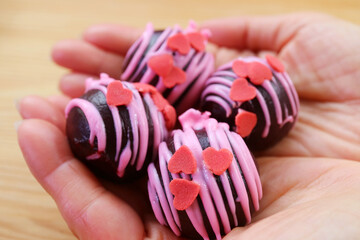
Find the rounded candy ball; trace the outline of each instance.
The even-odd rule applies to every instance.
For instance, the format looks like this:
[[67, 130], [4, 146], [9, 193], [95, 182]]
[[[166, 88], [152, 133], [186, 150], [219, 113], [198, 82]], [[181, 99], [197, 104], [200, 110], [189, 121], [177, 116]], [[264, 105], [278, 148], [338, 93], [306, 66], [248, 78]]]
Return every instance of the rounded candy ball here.
[[123, 73], [121, 77], [124, 81], [148, 83], [156, 87], [159, 92], [173, 105], [178, 113], [183, 112], [198, 102], [206, 79], [210, 76], [214, 69], [214, 59], [212, 55], [204, 50], [207, 43], [208, 31], [198, 31], [195, 24], [191, 22], [186, 30], [182, 30], [179, 26], [169, 27], [161, 31], [155, 31], [151, 23], [148, 24], [144, 32], [128, 51], [124, 61]]
[[225, 123], [218, 123], [215, 119], [209, 118], [209, 113], [202, 114], [194, 109], [190, 109], [178, 118], [182, 125], [182, 130], [174, 130], [168, 140], [159, 144], [159, 160], [156, 164], [151, 163], [148, 168], [148, 190], [151, 204], [156, 217], [161, 224], [169, 226], [176, 235], [196, 239], [219, 239], [236, 227], [244, 225], [251, 222], [251, 213], [259, 209], [259, 201], [262, 196], [261, 182], [252, 155], [243, 140], [237, 133], [229, 131], [229, 126]]
[[142, 175], [138, 172], [146, 172], [146, 167], [156, 157], [158, 146], [168, 135], [168, 131], [172, 129], [175, 123], [176, 117], [175, 111], [154, 87], [146, 84], [123, 82], [109, 78], [106, 74], [102, 74], [100, 80], [87, 79], [86, 91], [83, 97], [72, 99], [66, 107], [66, 132], [70, 146], [75, 156], [86, 164], [94, 171], [104, 177], [116, 180], [133, 178]]
[[268, 55], [265, 59], [254, 57], [240, 58], [233, 61], [222, 66], [206, 81], [206, 85], [201, 98], [201, 110], [211, 112], [211, 116], [222, 122], [227, 122], [232, 130], [238, 132], [244, 139], [251, 150], [262, 150], [273, 145], [286, 136], [296, 121], [299, 109], [299, 101], [297, 93], [291, 80], [286, 72], [282, 63], [275, 57]]

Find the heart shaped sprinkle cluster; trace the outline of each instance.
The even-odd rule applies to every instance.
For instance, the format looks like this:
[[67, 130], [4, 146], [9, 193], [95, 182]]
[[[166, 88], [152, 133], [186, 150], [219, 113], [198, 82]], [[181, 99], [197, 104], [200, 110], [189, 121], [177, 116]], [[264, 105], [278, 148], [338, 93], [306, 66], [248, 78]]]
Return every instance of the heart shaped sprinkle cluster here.
[[260, 85], [266, 80], [271, 80], [272, 78], [272, 73], [270, 69], [265, 65], [259, 62], [253, 61], [255, 62], [247, 62], [240, 60], [235, 60], [232, 65], [232, 69], [236, 75], [240, 77], [247, 78], [251, 81], [250, 82], [256, 85]]
[[239, 108], [238, 113], [235, 118], [236, 131], [242, 138], [249, 136], [252, 131], [256, 125], [257, 121], [257, 117], [256, 114], [251, 112], [240, 109]]
[[116, 106], [127, 105], [131, 102], [132, 98], [132, 91], [126, 88], [124, 88], [123, 84], [119, 81], [113, 81], [108, 85], [107, 92], [106, 96], [107, 104], [111, 106]]
[[171, 173], [178, 173], [182, 172], [186, 174], [192, 174], [196, 171], [197, 163], [196, 165], [196, 160], [190, 149], [187, 146], [183, 145], [177, 150], [171, 158], [168, 165], [168, 168]]
[[[161, 80], [166, 88], [171, 88], [186, 81], [186, 73], [180, 68], [174, 65], [174, 60], [172, 55], [168, 53], [163, 54], [155, 55], [149, 58], [148, 63], [148, 67], [154, 71], [157, 75], [161, 77]], [[186, 34], [178, 33], [168, 38], [167, 43], [167, 47], [173, 51], [178, 52], [183, 55], [187, 55], [192, 47], [200, 52], [205, 50], [205, 37], [201, 33], [197, 32], [191, 32]]]
[[[230, 94], [230, 99], [237, 102], [243, 102], [251, 100], [255, 98], [257, 94], [257, 91], [254, 85], [261, 85], [266, 80], [271, 80], [273, 76], [271, 69], [267, 66], [262, 63], [254, 61], [252, 62], [247, 62], [240, 60], [235, 60], [232, 65], [232, 70], [239, 78], [235, 79], [231, 85]], [[239, 109], [238, 113], [235, 118], [236, 131], [242, 138], [249, 136], [256, 125], [257, 121], [257, 117], [254, 113]], [[266, 60], [272, 69], [276, 71], [281, 73], [285, 71], [284, 66], [280, 60], [275, 57], [270, 55], [266, 55]]]
[[171, 54], [165, 53], [166, 54], [161, 54], [152, 56], [147, 63], [149, 68], [153, 70], [156, 74], [160, 76], [163, 83], [165, 87], [170, 88], [174, 87], [175, 85], [184, 83], [186, 80], [186, 74], [183, 70], [178, 67], [174, 66], [173, 56]]
[[158, 110], [162, 112], [166, 125], [167, 129], [170, 130], [175, 126], [176, 120], [176, 112], [175, 110], [167, 101], [157, 90], [154, 86], [148, 84], [140, 83], [133, 83], [133, 84], [137, 90], [141, 93], [149, 93], [155, 105], [157, 106]]
[[224, 173], [229, 167], [233, 159], [233, 154], [227, 149], [223, 148], [219, 150], [216, 150], [216, 149], [212, 147], [207, 147], [202, 153], [203, 158], [205, 164], [208, 168], [211, 171], [216, 175], [220, 175]]
[[184, 34], [182, 33], [178, 33], [168, 38], [167, 43], [167, 47], [174, 51], [176, 51], [183, 55], [187, 55], [190, 50], [192, 46], [195, 49], [200, 52], [205, 50], [205, 37], [199, 32], [192, 32]]
[[285, 68], [282, 62], [277, 58], [271, 55], [266, 55], [265, 57], [268, 63], [274, 70], [279, 72], [281, 73], [285, 72]]
[[256, 97], [256, 88], [249, 84], [247, 80], [244, 78], [239, 78], [233, 81], [230, 91], [230, 97], [233, 101], [244, 102], [252, 99]]
[[176, 209], [182, 211], [180, 210], [185, 210], [189, 207], [190, 207], [197, 197], [200, 191], [200, 185], [194, 182], [195, 181], [191, 181], [184, 179], [175, 179], [171, 181], [169, 185], [170, 191], [174, 196], [173, 204]]
[[[185, 179], [173, 179], [170, 183], [170, 192], [174, 195], [174, 199], [173, 203], [175, 208], [178, 210], [184, 210], [191, 206], [194, 201], [199, 193], [200, 187], [197, 183], [191, 180]], [[207, 147], [202, 153], [204, 164], [212, 173], [219, 176], [225, 172], [229, 168], [231, 163], [233, 159], [233, 154], [229, 150], [224, 148], [217, 150], [212, 147]], [[196, 159], [191, 151], [187, 146], [183, 145], [177, 150], [170, 159], [168, 165], [168, 169], [171, 173], [176, 174], [182, 173], [189, 174], [194, 174], [197, 169], [197, 164]]]

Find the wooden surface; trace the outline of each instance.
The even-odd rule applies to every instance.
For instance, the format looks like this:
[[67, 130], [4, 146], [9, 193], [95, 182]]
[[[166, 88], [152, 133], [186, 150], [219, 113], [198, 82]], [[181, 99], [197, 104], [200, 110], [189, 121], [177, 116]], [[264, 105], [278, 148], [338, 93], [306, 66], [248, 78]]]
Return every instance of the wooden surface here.
[[277, 0], [245, 1], [239, 0], [205, 1], [188, 0], [176, 1], [154, 0], [150, 1], [142, 0], [133, 0], [129, 1], [115, 0], [88, 1], [78, 0], [0, 0], [0, 103], [0, 208], [0, 239], [22, 239], [27, 240], [38, 239], [75, 239], [67, 227], [52, 200], [40, 186], [32, 176], [27, 167], [17, 144], [15, 122], [20, 120], [15, 107], [15, 101], [29, 94], [34, 94], [45, 96], [52, 94], [58, 94], [57, 85], [57, 79], [67, 71], [52, 64], [49, 54], [52, 45], [59, 40], [67, 38], [79, 38], [83, 30], [92, 24], [99, 23], [119, 23], [142, 27], [149, 21], [153, 22], [157, 28], [178, 23], [185, 26], [189, 19], [200, 21], [212, 18], [241, 15], [275, 14], [299, 11], [320, 11], [338, 16], [347, 20], [360, 24], [360, 0], [309, 0], [295, 1]]

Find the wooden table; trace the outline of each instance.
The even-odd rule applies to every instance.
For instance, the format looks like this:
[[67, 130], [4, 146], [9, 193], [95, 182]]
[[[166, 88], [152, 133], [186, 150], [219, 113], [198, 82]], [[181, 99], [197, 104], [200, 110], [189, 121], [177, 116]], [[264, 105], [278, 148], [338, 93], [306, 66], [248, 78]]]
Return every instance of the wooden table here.
[[15, 101], [27, 95], [32, 94], [45, 96], [59, 93], [57, 89], [58, 78], [67, 71], [56, 66], [51, 61], [49, 53], [51, 48], [58, 40], [68, 38], [79, 38], [86, 27], [96, 23], [121, 23], [139, 27], [143, 27], [148, 21], [152, 21], [158, 28], [177, 23], [185, 26], [189, 19], [200, 21], [212, 18], [241, 15], [268, 14], [274, 14], [308, 10], [326, 12], [356, 23], [360, 25], [360, 0], [312, 0], [292, 1], [278, 0], [268, 1], [264, 0], [254, 1], [228, 0], [216, 1], [206, 0], [200, 1], [188, 0], [176, 1], [154, 0], [150, 1], [142, 0], [125, 1], [119, 0], [104, 0], [100, 1], [70, 0], [55, 1], [43, 0], [0, 0], [0, 7], [0, 109], [0, 136], [0, 239], [75, 239], [63, 220], [52, 200], [40, 186], [32, 176], [27, 167], [17, 144], [15, 122], [21, 120], [15, 108]]

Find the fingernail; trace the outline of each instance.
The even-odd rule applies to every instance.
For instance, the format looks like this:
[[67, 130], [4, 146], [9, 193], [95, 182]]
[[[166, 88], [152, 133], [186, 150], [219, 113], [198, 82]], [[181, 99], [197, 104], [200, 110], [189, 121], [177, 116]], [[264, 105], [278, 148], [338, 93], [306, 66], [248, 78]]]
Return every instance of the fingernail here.
[[19, 126], [22, 124], [23, 120], [19, 120], [15, 122], [14, 121], [14, 126], [16, 131], [18, 131]]

